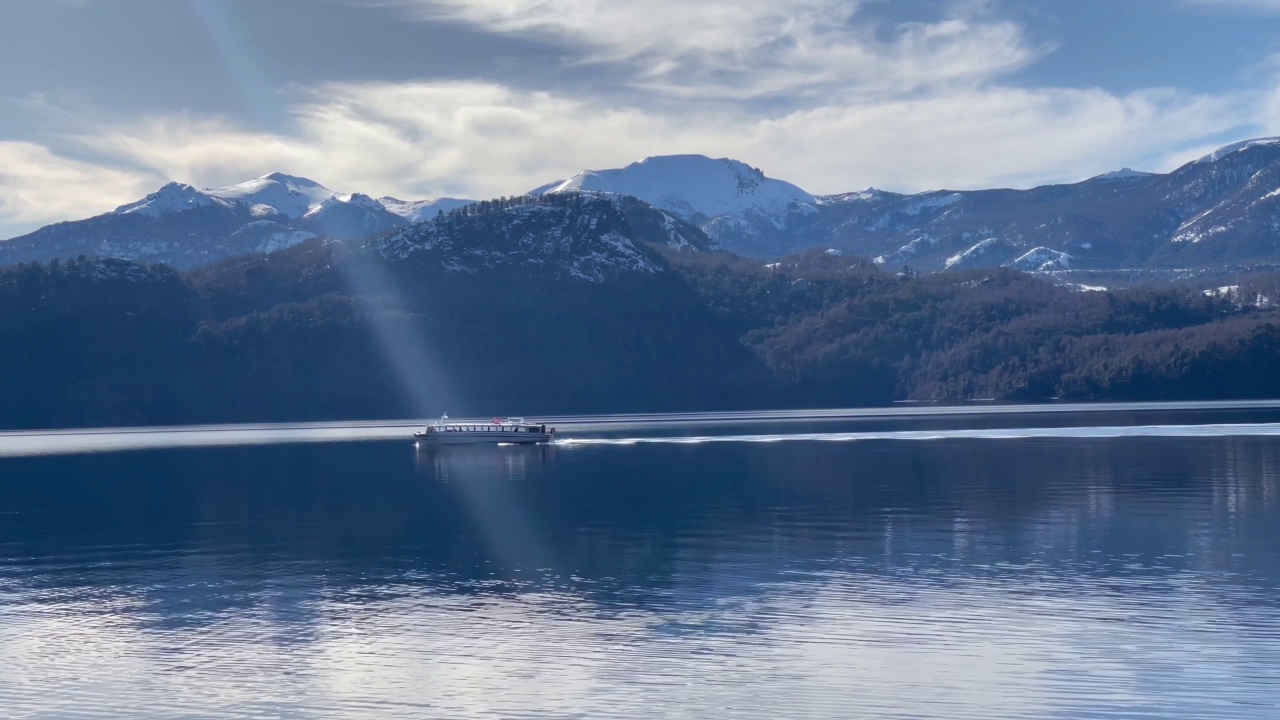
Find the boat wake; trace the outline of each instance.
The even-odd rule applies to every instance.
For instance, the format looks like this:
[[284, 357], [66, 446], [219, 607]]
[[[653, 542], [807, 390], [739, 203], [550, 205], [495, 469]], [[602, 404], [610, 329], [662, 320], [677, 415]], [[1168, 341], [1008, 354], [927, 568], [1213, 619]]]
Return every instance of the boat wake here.
[[646, 444], [672, 444], [693, 445], [715, 443], [848, 442], [873, 441], [1005, 440], [1042, 439], [1094, 439], [1151, 437], [1155, 438], [1198, 437], [1263, 437], [1280, 436], [1280, 424], [1261, 424], [1159, 425], [1140, 426], [967, 429], [866, 432], [803, 433], [610, 438], [564, 438], [553, 443], [558, 447], [623, 446]]

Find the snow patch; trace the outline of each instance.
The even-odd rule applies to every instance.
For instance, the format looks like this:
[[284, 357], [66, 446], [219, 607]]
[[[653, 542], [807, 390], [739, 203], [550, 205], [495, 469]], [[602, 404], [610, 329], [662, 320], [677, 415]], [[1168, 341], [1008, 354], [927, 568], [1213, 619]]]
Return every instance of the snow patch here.
[[1242, 141], [1225, 146], [1215, 151], [1196, 160], [1194, 164], [1199, 164], [1215, 162], [1231, 155], [1254, 147], [1263, 146], [1280, 145], [1280, 137], [1268, 137]]
[[224, 201], [238, 204], [267, 206], [292, 219], [299, 219], [337, 194], [309, 179], [286, 175], [282, 173], [273, 173], [240, 184], [204, 190], [205, 194]]
[[994, 247], [1000, 242], [996, 237], [983, 240], [962, 252], [948, 258], [945, 264], [945, 269], [950, 269], [972, 263], [981, 257]]
[[159, 217], [163, 215], [181, 212], [201, 207], [226, 205], [217, 199], [186, 184], [172, 182], [165, 185], [157, 191], [136, 202], [120, 206], [110, 214], [119, 215], [143, 215], [151, 217]]
[[294, 231], [286, 233], [274, 233], [269, 236], [258, 246], [257, 251], [263, 253], [269, 253], [274, 252], [292, 247], [317, 236], [313, 233], [302, 231]]
[[1069, 254], [1043, 247], [1038, 247], [1003, 265], [1006, 267], [1027, 272], [1046, 272], [1056, 270], [1069, 269], [1072, 258]]
[[446, 197], [430, 198], [417, 201], [406, 201], [385, 195], [376, 201], [388, 211], [405, 219], [412, 223], [420, 222], [432, 219], [440, 212], [447, 212], [462, 207], [476, 203], [472, 200]]
[[950, 206], [963, 200], [963, 195], [959, 193], [947, 193], [943, 190], [914, 196], [910, 198], [908, 203], [893, 209], [904, 214], [915, 216], [927, 209], [933, 209]]
[[885, 193], [873, 187], [861, 191], [836, 195], [820, 196], [816, 198], [817, 204], [824, 205], [842, 203], [870, 203], [879, 201], [887, 198]]
[[564, 192], [603, 192], [630, 195], [658, 208], [672, 212], [684, 221], [705, 221], [725, 216], [763, 220], [779, 228], [784, 227], [787, 213], [803, 205], [813, 205], [817, 198], [792, 184], [766, 177], [760, 170], [730, 158], [714, 159], [700, 155], [675, 155], [648, 158], [619, 169], [580, 172], [569, 179], [537, 188], [530, 194], [546, 194]]
[[1127, 167], [1120, 170], [1109, 172], [1090, 179], [1092, 180], [1132, 180], [1153, 177], [1154, 173], [1139, 171]]

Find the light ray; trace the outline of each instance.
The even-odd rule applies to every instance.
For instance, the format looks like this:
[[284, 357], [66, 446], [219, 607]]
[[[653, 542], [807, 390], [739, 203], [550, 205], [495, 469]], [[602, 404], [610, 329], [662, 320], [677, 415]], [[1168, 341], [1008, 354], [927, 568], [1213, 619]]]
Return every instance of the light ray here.
[[459, 398], [426, 338], [417, 331], [411, 314], [393, 312], [402, 305], [404, 296], [395, 280], [375, 257], [361, 258], [348, 257], [335, 260], [352, 295], [360, 301], [373, 339], [410, 403], [416, 418], [437, 417], [445, 412], [463, 410]]
[[257, 61], [252, 52], [241, 39], [228, 17], [222, 0], [186, 0], [188, 6], [213, 47], [248, 109], [260, 124], [269, 128], [280, 115], [280, 107], [262, 69], [262, 64]]

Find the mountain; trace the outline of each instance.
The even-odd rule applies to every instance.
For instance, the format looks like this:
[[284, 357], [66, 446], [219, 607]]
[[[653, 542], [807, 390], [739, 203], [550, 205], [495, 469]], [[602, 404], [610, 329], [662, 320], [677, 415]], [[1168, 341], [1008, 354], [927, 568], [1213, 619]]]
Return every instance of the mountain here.
[[605, 197], [574, 192], [562, 192], [545, 196], [534, 195], [484, 202], [451, 211], [436, 220], [416, 224], [371, 245], [382, 257], [464, 273], [501, 272], [533, 273], [547, 279], [576, 279], [601, 282], [620, 273], [654, 273], [661, 269], [650, 248], [710, 250], [715, 244], [696, 227], [627, 196]]
[[390, 233], [428, 216], [464, 205], [467, 201], [449, 198], [409, 202], [392, 198], [374, 199], [362, 194], [341, 195], [309, 179], [277, 172], [239, 184], [202, 190], [186, 184], [170, 183], [142, 199], [89, 219], [55, 224], [18, 238], [0, 242], [0, 265], [85, 256], [120, 257], [138, 261], [166, 263], [182, 270], [197, 267], [229, 257], [284, 249], [312, 238], [359, 240]]
[[1238, 263], [1280, 263], [1280, 137], [1234, 143], [1165, 175], [1126, 168], [1077, 183], [1021, 190], [935, 191], [906, 195], [873, 189], [827, 196], [813, 195], [737, 161], [692, 155], [650, 158], [620, 169], [585, 172], [535, 189], [536, 194], [571, 190], [632, 195], [698, 226], [727, 250], [753, 257], [770, 258], [810, 248], [834, 249], [874, 258], [880, 263], [926, 271], [1006, 265], [1043, 271], [1064, 269], [1199, 268]]
[[[1005, 266], [1033, 272], [1128, 276], [1137, 271], [1168, 274], [1280, 267], [1280, 137], [1233, 143], [1169, 173], [1146, 173], [1127, 168], [1079, 182], [1028, 189], [940, 190], [908, 195], [874, 189], [831, 195], [815, 195], [736, 160], [692, 155], [651, 157], [619, 169], [588, 171], [532, 190], [531, 197], [583, 194], [607, 199], [646, 230], [698, 249], [722, 249], [747, 257], [772, 259], [812, 248], [872, 258], [886, 267], [926, 272]], [[0, 244], [0, 264], [85, 256], [115, 256], [191, 269], [237, 255], [282, 250], [314, 237], [352, 241], [392, 235], [472, 204], [454, 197], [417, 201], [338, 194], [310, 180], [277, 173], [229, 187], [202, 190], [174, 183], [143, 199], [89, 220], [57, 224]], [[547, 210], [527, 210], [542, 220], [510, 215], [511, 233], [534, 232], [568, 242], [577, 229], [547, 224]], [[441, 226], [411, 230], [424, 239]], [[467, 245], [468, 238], [453, 239], [458, 248]], [[635, 208], [651, 208], [642, 218]]]
[[630, 196], [668, 212], [682, 220], [698, 226], [726, 250], [747, 255], [767, 255], [788, 250], [792, 244], [785, 239], [785, 230], [792, 215], [812, 212], [817, 198], [792, 184], [767, 177], [758, 169], [732, 159], [713, 159], [700, 155], [675, 155], [648, 158], [619, 169], [581, 172], [568, 179], [547, 184], [530, 192], [535, 195], [569, 192], [591, 192]]
[[168, 268], [113, 259], [87, 259], [0, 268], [0, 344], [32, 342], [29, 352], [0, 354], [0, 426], [157, 422], [240, 417], [381, 417], [419, 413], [514, 412], [541, 408], [694, 407], [697, 402], [728, 403], [728, 387], [753, 387], [763, 377], [734, 324], [724, 324], [675, 269], [672, 258], [718, 255], [691, 251], [712, 246], [702, 231], [632, 199], [568, 193], [477, 203], [385, 237], [358, 243], [333, 243], [312, 239], [278, 252], [233, 258], [182, 274]]
[[[788, 229], [797, 246], [831, 247], [872, 257], [882, 264], [931, 271], [961, 267], [1009, 265], [1034, 270], [1081, 269], [1120, 270], [1130, 268], [1204, 268], [1234, 264], [1280, 264], [1280, 139], [1263, 139], [1228, 146], [1164, 175], [1125, 169], [1073, 184], [1040, 187], [1028, 190], [937, 191], [908, 196], [887, 195], [857, 205], [830, 197], [819, 205], [819, 212]], [[1047, 267], [1031, 260], [1041, 256], [1054, 259]]]

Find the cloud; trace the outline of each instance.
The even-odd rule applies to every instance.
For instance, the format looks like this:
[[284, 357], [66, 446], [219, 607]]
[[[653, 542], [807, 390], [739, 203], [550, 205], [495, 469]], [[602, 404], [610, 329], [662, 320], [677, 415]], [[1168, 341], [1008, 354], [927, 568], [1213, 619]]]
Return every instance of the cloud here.
[[97, 152], [168, 177], [206, 184], [232, 182], [280, 169], [367, 193], [495, 195], [520, 193], [546, 180], [546, 173], [567, 160], [574, 165], [619, 156], [618, 147], [636, 149], [627, 137], [641, 142], [682, 133], [665, 117], [627, 109], [612, 109], [581, 100], [541, 92], [519, 91], [493, 83], [409, 83], [329, 84], [310, 91], [294, 108], [294, 128], [289, 134], [268, 134], [249, 131], [226, 119], [204, 120], [186, 115], [153, 118], [139, 124], [78, 136], [78, 141]]
[[56, 154], [44, 146], [28, 142], [0, 141], [0, 220], [16, 227], [27, 227], [102, 212], [139, 197], [157, 178], [153, 175], [129, 171], [77, 160]]
[[886, 29], [858, 14], [861, 3], [841, 0], [648, 0], [644, 3], [613, 0], [389, 0], [427, 21], [462, 23], [487, 32], [533, 37], [561, 43], [576, 62], [616, 64], [631, 71], [623, 84], [672, 95], [737, 99], [834, 92], [840, 95], [901, 94], [941, 85], [979, 83], [1023, 67], [1045, 51], [1027, 45], [1018, 24], [991, 19], [978, 22], [959, 14], [930, 23], [906, 23]]
[[757, 111], [719, 103], [624, 107], [602, 100], [515, 89], [492, 83], [330, 84], [310, 92], [294, 107], [296, 126], [291, 134], [266, 134], [239, 128], [229, 121], [170, 116], [79, 138], [95, 151], [162, 176], [206, 184], [238, 181], [278, 169], [307, 175], [342, 190], [406, 195], [447, 194], [480, 197], [519, 193], [581, 169], [621, 165], [652, 154], [691, 153], [736, 157], [816, 192], [849, 191], [869, 183], [900, 190], [1030, 184], [1083, 178], [1123, 164], [1141, 166], [1177, 147], [1219, 132], [1266, 100], [1247, 95], [1205, 96], [1160, 89], [1119, 96], [1099, 90], [984, 87], [889, 100], [837, 103], [782, 112]]

